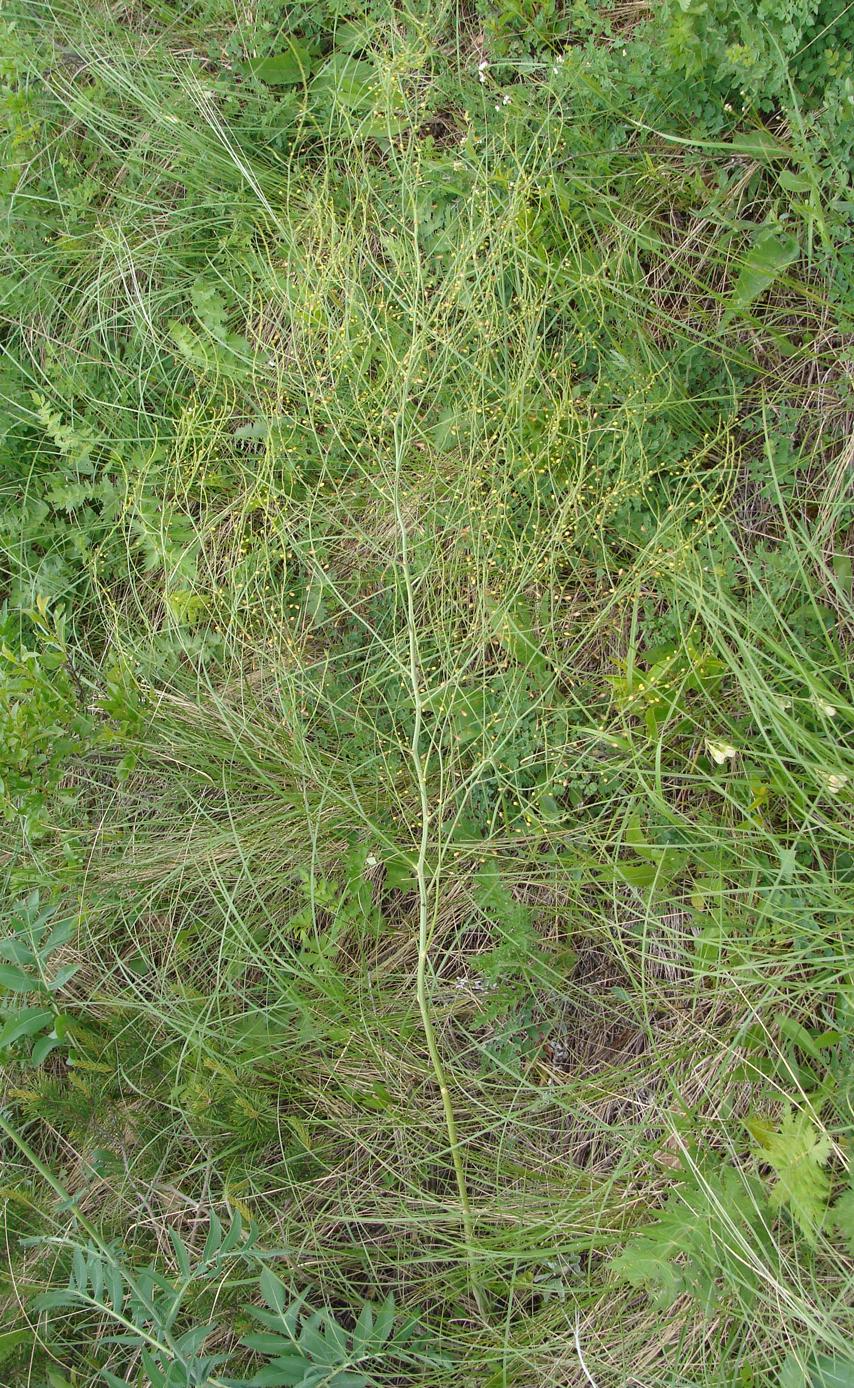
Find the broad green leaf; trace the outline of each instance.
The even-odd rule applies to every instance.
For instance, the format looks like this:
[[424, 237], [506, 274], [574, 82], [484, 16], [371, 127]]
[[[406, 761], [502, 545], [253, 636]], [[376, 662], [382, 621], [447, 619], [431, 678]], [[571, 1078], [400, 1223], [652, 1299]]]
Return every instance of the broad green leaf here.
[[795, 1019], [781, 1013], [777, 1015], [776, 1020], [782, 1034], [795, 1044], [807, 1055], [818, 1061], [822, 1060], [821, 1055], [813, 1039], [807, 1030]]
[[261, 1271], [259, 1284], [262, 1295], [270, 1309], [280, 1314], [284, 1312], [287, 1296], [285, 1286], [280, 1280], [269, 1268], [265, 1267]]
[[57, 1046], [61, 1044], [58, 1037], [53, 1035], [40, 1038], [34, 1045], [31, 1054], [32, 1063], [37, 1066], [41, 1065], [47, 1057]]
[[761, 126], [753, 130], [738, 133], [733, 136], [731, 143], [733, 151], [739, 154], [762, 161], [788, 159], [792, 154], [791, 149], [782, 143], [769, 131]]
[[315, 1312], [304, 1322], [299, 1338], [299, 1347], [315, 1361], [327, 1367], [333, 1367], [340, 1362], [340, 1353], [337, 1345], [328, 1340], [325, 1333], [325, 1324], [326, 1318], [322, 1312]]
[[120, 1269], [114, 1265], [109, 1265], [106, 1270], [106, 1280], [109, 1288], [110, 1302], [113, 1310], [118, 1314], [122, 1307], [124, 1299], [124, 1286]]
[[804, 1370], [795, 1356], [789, 1352], [782, 1364], [778, 1378], [776, 1388], [809, 1388], [807, 1378]]
[[222, 1224], [216, 1212], [212, 1210], [209, 1219], [209, 1230], [205, 1242], [202, 1255], [203, 1261], [207, 1262], [217, 1253], [222, 1242], [223, 1232]]
[[51, 1388], [74, 1388], [66, 1377], [55, 1369], [49, 1368], [47, 1371], [47, 1381]]
[[541, 680], [546, 681], [550, 673], [549, 664], [537, 640], [533, 619], [527, 604], [521, 597], [502, 609], [487, 597], [487, 607], [490, 612], [493, 635], [515, 661]]
[[250, 62], [247, 66], [254, 76], [271, 86], [288, 86], [306, 82], [311, 74], [313, 55], [311, 49], [304, 43], [291, 39], [285, 49], [273, 55]]
[[273, 1356], [286, 1355], [292, 1351], [294, 1346], [293, 1340], [289, 1337], [271, 1332], [255, 1332], [243, 1337], [240, 1342], [244, 1346], [257, 1352]]
[[376, 1316], [374, 1331], [374, 1343], [378, 1346], [383, 1344], [389, 1337], [393, 1327], [395, 1311], [395, 1303], [393, 1295], [389, 1294], [380, 1307]]
[[278, 1358], [267, 1367], [260, 1370], [248, 1383], [254, 1388], [288, 1388], [292, 1385], [303, 1384], [308, 1366], [304, 1358], [297, 1354]]
[[59, 969], [48, 985], [51, 992], [58, 991], [67, 985], [80, 969], [81, 965], [77, 964], [68, 964]]
[[356, 59], [347, 54], [338, 52], [331, 56], [312, 83], [312, 93], [335, 98], [341, 105], [353, 111], [367, 111], [371, 106], [377, 85], [375, 65], [371, 62], [363, 59]]
[[34, 1036], [48, 1024], [52, 1023], [54, 1014], [48, 1009], [27, 1008], [9, 1018], [0, 1032], [0, 1049], [6, 1048], [22, 1037]]
[[727, 325], [734, 317], [748, 309], [753, 302], [770, 287], [783, 271], [796, 260], [800, 253], [799, 243], [795, 237], [787, 233], [779, 234], [766, 229], [759, 236], [745, 257], [722, 322], [722, 327]]
[[553, 795], [548, 792], [544, 792], [537, 797], [537, 807], [539, 812], [543, 819], [549, 822], [559, 822], [563, 816], [563, 811], [560, 805]]
[[787, 168], [779, 173], [778, 180], [781, 186], [787, 191], [797, 194], [807, 194], [812, 192], [815, 187], [813, 179], [806, 175], [797, 173]]
[[188, 1250], [176, 1231], [170, 1228], [168, 1232], [171, 1244], [175, 1253], [176, 1259], [181, 1276], [186, 1280], [189, 1280], [191, 1276], [191, 1265]]
[[411, 857], [402, 852], [393, 852], [383, 860], [386, 873], [385, 884], [388, 889], [396, 889], [404, 891], [413, 890], [416, 884], [416, 878], [414, 868], [414, 863]]
[[44, 944], [38, 947], [43, 957], [69, 942], [74, 932], [74, 926], [72, 920], [65, 920], [60, 922], [53, 928]]
[[235, 1211], [232, 1221], [227, 1232], [220, 1251], [222, 1255], [232, 1251], [238, 1245], [243, 1229], [243, 1219], [239, 1211]]
[[325, 1336], [327, 1343], [335, 1352], [336, 1360], [345, 1360], [352, 1357], [349, 1352], [349, 1336], [345, 1330], [331, 1314], [327, 1314], [325, 1318]]
[[181, 1354], [185, 1356], [197, 1355], [206, 1341], [216, 1328], [215, 1323], [208, 1323], [191, 1328], [176, 1340], [176, 1345]]
[[371, 1344], [374, 1326], [373, 1309], [370, 1303], [366, 1302], [363, 1306], [354, 1327], [352, 1340], [354, 1356], [358, 1356], [366, 1352]]
[[0, 986], [11, 991], [20, 992], [45, 991], [37, 979], [32, 979], [22, 970], [13, 965], [5, 964], [0, 964]]
[[0, 1362], [17, 1347], [24, 1344], [32, 1344], [34, 1340], [33, 1332], [27, 1328], [5, 1332], [0, 1332]]
[[820, 1356], [814, 1361], [810, 1382], [810, 1388], [854, 1388], [854, 1359], [843, 1359]]
[[146, 1373], [148, 1382], [147, 1388], [166, 1388], [166, 1377], [162, 1369], [158, 1366], [149, 1352], [143, 1350], [141, 1357], [143, 1367]]
[[33, 1306], [40, 1310], [51, 1310], [59, 1308], [66, 1308], [79, 1305], [79, 1301], [74, 1291], [65, 1289], [45, 1292], [37, 1294], [32, 1301]]
[[89, 1276], [89, 1264], [82, 1250], [75, 1248], [72, 1257], [71, 1287], [85, 1292], [88, 1286]]
[[0, 959], [9, 961], [14, 964], [25, 966], [35, 963], [36, 955], [21, 937], [15, 936], [0, 942]]

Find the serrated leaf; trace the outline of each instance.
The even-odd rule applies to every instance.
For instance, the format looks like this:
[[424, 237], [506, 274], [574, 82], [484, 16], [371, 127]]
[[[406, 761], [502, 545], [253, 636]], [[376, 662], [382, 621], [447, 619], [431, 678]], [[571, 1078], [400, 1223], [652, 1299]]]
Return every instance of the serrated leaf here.
[[677, 1261], [685, 1253], [689, 1243], [685, 1211], [665, 1209], [656, 1222], [631, 1238], [621, 1253], [612, 1261], [612, 1267], [617, 1276], [634, 1287], [648, 1290], [657, 1305], [664, 1308], [672, 1304], [685, 1288], [684, 1276]]
[[329, 1342], [325, 1334], [325, 1314], [320, 1312], [315, 1312], [304, 1323], [299, 1336], [299, 1346], [302, 1351], [318, 1363], [328, 1368], [340, 1363], [340, 1353], [338, 1346]]
[[352, 1357], [349, 1351], [349, 1337], [346, 1331], [331, 1314], [326, 1314], [325, 1319], [325, 1338], [329, 1351], [334, 1351], [337, 1360], [345, 1360]]
[[107, 1281], [109, 1289], [112, 1309], [118, 1314], [121, 1310], [124, 1299], [124, 1286], [119, 1268], [111, 1264], [107, 1269]]
[[262, 1295], [270, 1308], [281, 1315], [284, 1311], [287, 1297], [286, 1289], [284, 1285], [269, 1268], [265, 1267], [261, 1271], [259, 1284]]
[[31, 1330], [26, 1328], [7, 1332], [0, 1332], [0, 1362], [17, 1347], [24, 1344], [33, 1344], [34, 1336]]
[[103, 1264], [99, 1256], [94, 1253], [89, 1256], [87, 1262], [88, 1274], [92, 1289], [93, 1298], [97, 1301], [101, 1302], [104, 1286], [104, 1269]]
[[79, 1299], [73, 1291], [65, 1290], [56, 1290], [37, 1294], [33, 1299], [33, 1305], [40, 1310], [50, 1310], [64, 1308], [75, 1307], [79, 1305]]
[[854, 1258], [854, 1186], [839, 1196], [832, 1208], [833, 1223], [845, 1242], [849, 1253]]
[[84, 1292], [87, 1290], [89, 1278], [89, 1270], [87, 1261], [81, 1249], [75, 1249], [72, 1256], [72, 1269], [70, 1283], [71, 1288]]
[[614, 1271], [633, 1286], [645, 1287], [659, 1306], [666, 1307], [685, 1291], [691, 1293], [709, 1313], [719, 1299], [721, 1279], [736, 1283], [741, 1300], [749, 1298], [754, 1280], [748, 1272], [740, 1245], [746, 1240], [761, 1242], [764, 1236], [760, 1210], [756, 1205], [762, 1189], [733, 1168], [715, 1164], [706, 1171], [685, 1177], [671, 1194], [655, 1222], [636, 1233], [613, 1263]]
[[777, 1177], [770, 1193], [770, 1204], [776, 1209], [787, 1206], [793, 1218], [809, 1242], [814, 1243], [826, 1214], [830, 1190], [830, 1178], [823, 1169], [831, 1151], [830, 1139], [816, 1128], [808, 1114], [789, 1112], [785, 1114], [777, 1131], [769, 1131], [764, 1124], [748, 1123], [748, 1128], [760, 1144], [759, 1160], [769, 1163]]
[[147, 1388], [166, 1388], [167, 1379], [165, 1373], [156, 1363], [151, 1355], [148, 1351], [143, 1350], [141, 1357], [143, 1368], [145, 1369], [148, 1379], [148, 1383]]

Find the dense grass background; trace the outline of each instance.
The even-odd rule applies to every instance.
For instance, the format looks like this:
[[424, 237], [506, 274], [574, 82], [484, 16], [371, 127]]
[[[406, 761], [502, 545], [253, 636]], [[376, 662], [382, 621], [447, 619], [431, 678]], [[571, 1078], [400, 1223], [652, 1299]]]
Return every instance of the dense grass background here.
[[6, 0], [2, 10], [0, 369], [0, 865], [7, 904], [0, 937], [0, 1059], [4, 1061], [0, 1381], [42, 1388], [422, 1384], [841, 1388], [854, 1383], [852, 1121], [854, 983], [851, 686], [852, 167], [854, 11], [835, 0], [716, 0], [606, 6], [550, 0], [119, 3]]

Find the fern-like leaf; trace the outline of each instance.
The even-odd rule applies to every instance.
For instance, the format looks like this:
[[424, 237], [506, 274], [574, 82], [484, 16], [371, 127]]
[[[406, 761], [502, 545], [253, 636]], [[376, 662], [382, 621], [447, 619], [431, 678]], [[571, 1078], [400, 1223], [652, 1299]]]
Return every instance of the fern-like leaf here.
[[773, 1209], [788, 1208], [793, 1219], [809, 1243], [814, 1244], [826, 1215], [830, 1191], [830, 1179], [824, 1169], [831, 1149], [830, 1139], [818, 1130], [808, 1114], [788, 1110], [776, 1131], [762, 1120], [752, 1120], [746, 1125], [759, 1146], [759, 1158], [773, 1169], [776, 1179], [770, 1191], [770, 1202]]

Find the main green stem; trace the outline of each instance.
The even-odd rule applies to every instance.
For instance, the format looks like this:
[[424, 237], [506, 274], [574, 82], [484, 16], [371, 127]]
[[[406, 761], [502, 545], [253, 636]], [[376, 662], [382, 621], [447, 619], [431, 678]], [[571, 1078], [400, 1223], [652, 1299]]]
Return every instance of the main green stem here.
[[408, 535], [400, 507], [399, 491], [401, 451], [398, 445], [395, 476], [394, 504], [401, 545], [401, 560], [406, 596], [409, 672], [414, 708], [414, 718], [410, 755], [419, 792], [421, 829], [416, 874], [419, 914], [419, 925], [416, 993], [421, 1022], [430, 1059], [442, 1101], [450, 1152], [458, 1191], [471, 1289], [480, 1314], [484, 1317], [485, 1309], [474, 1254], [474, 1228], [453, 1104], [433, 1025], [427, 981], [427, 968], [429, 960], [429, 911], [430, 897], [427, 879], [427, 856], [431, 818], [425, 765], [421, 750], [423, 707], [415, 612], [415, 599], [409, 555]]

